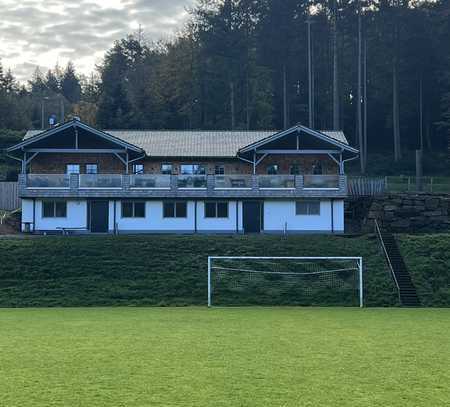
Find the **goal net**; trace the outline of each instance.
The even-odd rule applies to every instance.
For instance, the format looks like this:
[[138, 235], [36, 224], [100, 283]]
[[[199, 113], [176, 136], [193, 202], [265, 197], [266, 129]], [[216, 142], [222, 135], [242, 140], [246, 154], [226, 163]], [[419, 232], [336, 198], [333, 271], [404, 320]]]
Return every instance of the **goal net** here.
[[363, 306], [363, 273], [361, 257], [246, 257], [238, 256], [230, 257], [214, 256], [208, 258], [208, 306], [243, 305], [308, 305]]

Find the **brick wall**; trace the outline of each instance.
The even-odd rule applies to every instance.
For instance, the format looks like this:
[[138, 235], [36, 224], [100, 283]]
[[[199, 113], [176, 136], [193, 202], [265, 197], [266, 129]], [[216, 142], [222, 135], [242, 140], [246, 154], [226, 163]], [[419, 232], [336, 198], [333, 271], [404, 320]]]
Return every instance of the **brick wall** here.
[[[125, 173], [125, 168], [123, 163], [115, 156], [111, 154], [39, 154], [36, 158], [32, 160], [29, 171], [31, 173], [60, 174], [65, 173], [67, 164], [79, 164], [81, 173], [85, 173], [85, 164], [97, 164], [99, 173], [110, 174], [116, 174]], [[315, 163], [319, 161], [321, 164], [323, 174], [338, 174], [338, 165], [328, 157], [316, 155], [295, 156], [291, 155], [268, 155], [257, 167], [257, 174], [267, 174], [267, 168], [272, 165], [278, 165], [279, 169], [279, 174], [289, 174], [291, 165], [298, 165], [300, 168], [300, 174], [311, 174]], [[236, 159], [211, 160], [191, 159], [182, 159], [164, 160], [152, 158], [147, 158], [134, 164], [144, 164], [144, 173], [160, 173], [161, 164], [166, 163], [172, 163], [174, 173], [180, 173], [180, 168], [181, 164], [195, 163], [204, 165], [207, 169], [207, 174], [214, 174], [216, 164], [224, 165], [226, 174], [251, 174], [253, 169], [252, 164]], [[130, 172], [132, 171], [132, 163], [130, 165]]]

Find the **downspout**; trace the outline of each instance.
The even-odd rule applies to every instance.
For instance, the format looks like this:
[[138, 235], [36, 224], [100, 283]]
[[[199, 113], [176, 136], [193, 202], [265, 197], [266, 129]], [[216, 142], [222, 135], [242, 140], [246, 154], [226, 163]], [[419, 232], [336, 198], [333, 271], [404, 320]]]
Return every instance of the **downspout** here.
[[36, 203], [36, 198], [33, 198], [33, 233], [35, 233], [36, 227], [35, 228], [36, 214], [36, 207], [35, 209]]
[[331, 199], [331, 231], [333, 235], [334, 233], [334, 199]]

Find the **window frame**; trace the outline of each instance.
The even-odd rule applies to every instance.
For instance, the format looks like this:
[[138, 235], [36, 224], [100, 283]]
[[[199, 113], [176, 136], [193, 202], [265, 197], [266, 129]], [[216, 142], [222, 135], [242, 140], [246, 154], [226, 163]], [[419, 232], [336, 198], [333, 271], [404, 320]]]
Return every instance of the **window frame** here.
[[[124, 219], [145, 219], [146, 217], [146, 202], [144, 201], [133, 201], [127, 200], [121, 202], [121, 218]], [[136, 204], [143, 205], [143, 216], [137, 216], [136, 213]], [[125, 205], [131, 205], [131, 215], [129, 216], [125, 216], [124, 213], [124, 209]]]
[[[226, 175], [225, 174], [225, 165], [223, 164], [216, 164], [214, 168], [214, 174], [220, 176]], [[219, 168], [219, 172], [218, 170]]]
[[[172, 175], [173, 173], [173, 164], [171, 163], [161, 163], [160, 168], [160, 174], [165, 175]], [[167, 170], [163, 170], [163, 167], [166, 166], [170, 167], [170, 172]]]
[[[267, 165], [266, 169], [267, 175], [279, 175], [279, 165], [277, 164], [269, 164], [271, 165]], [[275, 168], [275, 172], [273, 174], [270, 170], [273, 168]]]
[[[85, 174], [93, 175], [97, 175], [98, 173], [98, 164], [96, 163], [89, 163], [85, 164]], [[95, 165], [95, 172], [92, 172], [88, 171], [88, 167], [94, 167]]]
[[[207, 171], [205, 165], [198, 163], [192, 163], [194, 164], [187, 163], [184, 163], [180, 164], [180, 175], [192, 176], [201, 175], [206, 175]], [[183, 171], [183, 167], [191, 167], [192, 171], [193, 172], [185, 172]], [[201, 170], [201, 171], [198, 170], [202, 169]], [[194, 168], [197, 167], [196, 169]]]
[[[289, 167], [289, 174], [292, 175], [296, 176], [297, 175], [301, 175], [301, 168], [299, 164], [291, 164]], [[298, 169], [295, 171], [293, 171], [294, 168]]]
[[[143, 163], [140, 163], [136, 164], [132, 164], [132, 171], [133, 175], [140, 175], [144, 174], [145, 168]], [[142, 169], [138, 171], [135, 169], [139, 166], [140, 167], [142, 167]]]
[[[187, 219], [188, 215], [188, 211], [187, 202], [185, 201], [164, 201], [162, 211], [163, 209], [163, 219]], [[166, 216], [166, 209], [167, 205], [171, 205], [172, 206], [172, 210], [173, 216]], [[179, 205], [183, 205], [184, 209], [181, 211], [176, 207]], [[184, 212], [184, 216], [180, 216], [178, 212]]]
[[[75, 164], [71, 163], [73, 164], [66, 164], [66, 175], [70, 175], [74, 174], [79, 175], [81, 172], [81, 168], [80, 164]], [[78, 168], [78, 172], [70, 171], [69, 173], [69, 167], [76, 167]]]
[[[67, 217], [67, 201], [61, 200], [43, 200], [42, 203], [41, 213], [41, 217], [44, 219], [52, 219], [56, 218], [61, 219], [66, 219]], [[57, 216], [57, 209], [58, 203], [59, 205], [64, 204], [64, 216]], [[45, 210], [45, 205], [48, 204], [52, 204], [52, 215], [48, 216], [46, 215]]]
[[[297, 200], [295, 203], [295, 210], [296, 216], [320, 216], [321, 214], [321, 201], [319, 200], [315, 200], [309, 199], [311, 200]], [[302, 204], [307, 205], [305, 206], [306, 210], [305, 213], [301, 213], [299, 209]], [[318, 206], [316, 207], [319, 211], [312, 210], [314, 211], [311, 210], [313, 204]]]
[[[229, 202], [225, 201], [205, 201], [204, 204], [204, 218], [207, 219], [229, 219]], [[225, 205], [226, 207], [226, 216], [219, 216], [219, 205]], [[207, 206], [209, 206], [210, 205], [214, 205], [214, 212], [213, 216], [211, 216], [207, 215]]]

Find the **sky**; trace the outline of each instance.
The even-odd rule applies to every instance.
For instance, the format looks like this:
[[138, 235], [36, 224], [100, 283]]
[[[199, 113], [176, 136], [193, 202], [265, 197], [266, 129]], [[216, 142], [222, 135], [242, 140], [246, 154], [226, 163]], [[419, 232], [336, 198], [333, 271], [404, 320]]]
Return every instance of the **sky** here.
[[95, 65], [101, 61], [106, 50], [110, 48], [115, 40], [123, 38], [127, 34], [136, 32], [141, 24], [146, 40], [168, 39], [181, 29], [187, 17], [186, 8], [192, 5], [195, 0], [0, 0], [0, 60], [5, 69], [10, 68], [18, 80], [27, 81], [38, 65], [43, 73], [57, 64], [63, 68], [69, 60], [73, 61], [78, 72], [88, 74], [95, 69]]

